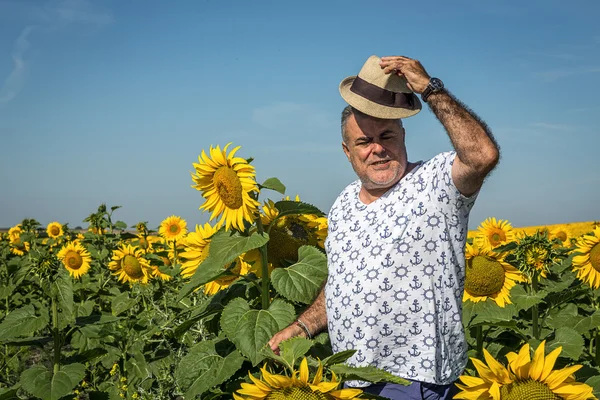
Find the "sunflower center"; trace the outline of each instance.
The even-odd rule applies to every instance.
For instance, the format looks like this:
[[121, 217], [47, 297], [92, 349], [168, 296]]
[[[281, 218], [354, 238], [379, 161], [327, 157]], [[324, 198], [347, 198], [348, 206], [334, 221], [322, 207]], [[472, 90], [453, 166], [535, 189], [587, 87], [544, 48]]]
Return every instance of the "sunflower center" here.
[[524, 381], [520, 381], [512, 383], [511, 384], [502, 386], [500, 392], [500, 398], [503, 400], [521, 400], [525, 399], [532, 400], [561, 400], [562, 398], [554, 393], [552, 391], [547, 385], [541, 382], [533, 380], [528, 380]]
[[142, 268], [139, 261], [135, 256], [129, 254], [125, 255], [121, 261], [122, 268], [128, 276], [132, 279], [140, 279], [144, 276]]
[[591, 249], [590, 254], [590, 262], [593, 267], [595, 270], [600, 272], [600, 243], [598, 243]]
[[297, 220], [295, 221], [291, 221], [288, 228], [290, 231], [293, 237], [302, 241], [308, 242], [310, 236], [306, 226], [298, 221]]
[[286, 233], [286, 230], [278, 228], [271, 228], [270, 237], [267, 246], [268, 262], [272, 264], [275, 268], [285, 266], [290, 263], [294, 263], [298, 261], [298, 250], [302, 244], [300, 241], [291, 236]]
[[502, 242], [506, 241], [506, 236], [505, 232], [501, 229], [495, 229], [489, 234], [489, 238], [490, 244], [494, 247], [499, 246]]
[[171, 224], [169, 227], [169, 232], [174, 235], [178, 235], [181, 230], [181, 227], [177, 224]]
[[480, 296], [488, 296], [499, 292], [504, 285], [505, 277], [505, 270], [501, 263], [491, 257], [483, 256], [476, 256], [467, 262], [465, 288], [471, 295]]
[[563, 243], [566, 242], [567, 238], [567, 236], [566, 232], [562, 231], [558, 231], [555, 236], [560, 239]]
[[81, 256], [78, 252], [70, 250], [71, 251], [68, 251], [65, 257], [66, 265], [70, 268], [76, 270], [80, 268], [83, 264], [83, 260]]
[[213, 182], [221, 200], [229, 209], [239, 209], [243, 204], [243, 188], [239, 178], [234, 170], [227, 166], [222, 166], [214, 173]]
[[60, 230], [59, 227], [55, 226], [52, 226], [50, 230], [51, 235], [54, 236], [58, 236], [60, 234]]
[[320, 392], [314, 391], [308, 386], [304, 387], [296, 387], [294, 386], [275, 390], [270, 393], [266, 398], [268, 400], [295, 400], [327, 400], [330, 398], [325, 394]]
[[542, 247], [538, 246], [534, 246], [526, 250], [525, 255], [525, 260], [527, 264], [533, 266], [538, 269], [540, 269], [544, 266], [548, 253], [546, 249]]

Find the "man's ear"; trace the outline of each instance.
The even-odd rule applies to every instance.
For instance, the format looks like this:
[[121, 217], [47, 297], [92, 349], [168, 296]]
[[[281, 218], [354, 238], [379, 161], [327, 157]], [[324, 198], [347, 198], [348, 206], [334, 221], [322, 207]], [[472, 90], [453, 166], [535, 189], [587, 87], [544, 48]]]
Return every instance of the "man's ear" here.
[[346, 143], [344, 142], [342, 142], [342, 147], [345, 154], [349, 161], [350, 161], [350, 154], [349, 149]]

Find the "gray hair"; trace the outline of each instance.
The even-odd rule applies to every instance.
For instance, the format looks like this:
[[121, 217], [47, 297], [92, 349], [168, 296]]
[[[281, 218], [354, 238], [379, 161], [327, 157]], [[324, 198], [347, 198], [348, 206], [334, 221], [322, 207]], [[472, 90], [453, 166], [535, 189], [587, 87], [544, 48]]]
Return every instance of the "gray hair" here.
[[343, 110], [341, 116], [341, 130], [343, 142], [347, 144], [348, 139], [346, 131], [346, 128], [347, 122], [350, 116], [354, 114], [354, 110], [352, 106], [348, 105]]
[[[341, 116], [341, 131], [343, 142], [348, 145], [348, 138], [346, 128], [347, 122], [350, 116], [356, 113], [362, 113], [358, 110], [349, 105], [343, 109]], [[403, 120], [399, 119], [397, 121], [400, 126], [402, 127], [402, 121]]]

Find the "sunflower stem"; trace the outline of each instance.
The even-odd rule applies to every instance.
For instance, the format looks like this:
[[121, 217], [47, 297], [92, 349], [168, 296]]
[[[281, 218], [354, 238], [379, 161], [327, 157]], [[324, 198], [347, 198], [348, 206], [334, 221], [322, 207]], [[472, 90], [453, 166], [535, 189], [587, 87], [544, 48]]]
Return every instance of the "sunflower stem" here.
[[477, 349], [477, 355], [479, 359], [482, 359], [483, 355], [483, 330], [482, 325], [480, 325], [476, 327], [476, 331]]
[[60, 363], [60, 339], [58, 325], [58, 308], [56, 299], [53, 295], [52, 300], [52, 324], [53, 330], [52, 328], [54, 343], [54, 350], [53, 369], [55, 375], [58, 371], [59, 373]]
[[[532, 308], [533, 336], [535, 339], [539, 339], [539, 311], [538, 306], [536, 303]], [[538, 275], [536, 271], [532, 275], [532, 289], [534, 296], [537, 292], [538, 288]]]
[[[265, 244], [259, 248], [260, 256], [261, 254], [262, 284], [261, 296], [262, 300], [262, 309], [268, 309], [270, 304], [270, 281], [268, 263], [267, 244]], [[262, 236], [264, 233], [264, 229], [260, 215], [259, 213], [256, 218], [257, 232]]]

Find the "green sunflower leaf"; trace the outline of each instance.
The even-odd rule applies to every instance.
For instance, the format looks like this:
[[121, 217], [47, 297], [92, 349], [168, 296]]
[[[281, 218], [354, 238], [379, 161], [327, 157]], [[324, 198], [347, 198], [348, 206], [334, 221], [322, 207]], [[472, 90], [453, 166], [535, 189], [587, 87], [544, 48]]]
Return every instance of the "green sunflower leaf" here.
[[212, 236], [210, 244], [210, 251], [208, 256], [196, 270], [190, 281], [181, 288], [177, 298], [177, 302], [186, 296], [198, 287], [214, 280], [226, 271], [226, 267], [234, 261], [239, 256], [248, 251], [262, 246], [268, 242], [269, 238], [267, 234], [263, 234], [253, 233], [250, 237], [240, 235], [236, 233], [231, 235], [222, 228]]
[[561, 309], [552, 310], [546, 320], [546, 323], [550, 328], [557, 329], [561, 327], [573, 327], [580, 323], [583, 317], [579, 316], [577, 307], [574, 303], [570, 303]]
[[20, 379], [20, 383], [23, 389], [35, 396], [45, 400], [57, 400], [71, 393], [72, 391], [85, 376], [85, 365], [76, 363], [67, 365], [61, 366], [59, 371], [55, 374], [42, 365], [36, 365], [23, 372]]
[[151, 371], [142, 353], [136, 352], [132, 357], [128, 359], [125, 365], [128, 372], [129, 382], [131, 384], [135, 384], [138, 382], [143, 381], [152, 377]]
[[188, 354], [182, 358], [177, 367], [175, 373], [175, 378], [177, 382], [185, 392], [185, 398], [191, 399], [224, 382], [236, 373], [241, 367], [245, 359], [238, 351], [234, 351], [224, 357], [217, 353], [215, 346], [221, 339], [201, 342], [191, 348]]
[[573, 327], [577, 332], [581, 334], [585, 334], [590, 331], [599, 327], [600, 327], [600, 310], [596, 310], [593, 314], [582, 319]]
[[553, 340], [548, 342], [546, 347], [546, 351], [549, 352], [562, 345], [562, 351], [560, 356], [572, 359], [578, 361], [583, 351], [584, 343], [584, 339], [577, 331], [572, 328], [564, 326], [565, 327], [558, 328], [555, 332], [555, 336]]
[[0, 324], [0, 341], [7, 341], [14, 338], [20, 337], [31, 336], [37, 331], [44, 328], [49, 322], [49, 317], [48, 310], [44, 308], [41, 311], [41, 315], [37, 316], [33, 305], [27, 305], [9, 313]]
[[324, 366], [328, 366], [343, 363], [351, 357], [356, 353], [356, 350], [352, 349], [353, 350], [345, 350], [334, 354], [330, 356], [323, 360], [323, 364]]
[[285, 195], [285, 191], [286, 189], [285, 185], [281, 183], [279, 179], [274, 177], [266, 180], [261, 184], [259, 185], [261, 189], [268, 189], [276, 191], [284, 195]]
[[134, 305], [138, 303], [139, 299], [135, 298], [131, 298], [129, 292], [124, 292], [119, 295], [114, 297], [111, 302], [111, 309], [113, 316], [117, 316], [126, 311], [131, 309]]
[[298, 262], [287, 268], [276, 268], [272, 273], [271, 278], [273, 285], [277, 292], [289, 300], [306, 304], [310, 304], [317, 296], [328, 273], [326, 256], [316, 248], [312, 246], [301, 246], [298, 251], [299, 257]]
[[302, 357], [309, 351], [313, 344], [311, 340], [301, 337], [295, 337], [281, 342], [279, 346], [280, 350], [280, 355], [285, 361], [288, 365], [293, 367], [298, 359]]
[[63, 329], [73, 322], [75, 321], [73, 294], [73, 285], [72, 280], [67, 270], [63, 268], [60, 268], [57, 274], [57, 278], [52, 284], [52, 295], [57, 301], [59, 310], [58, 317], [59, 329]]
[[[257, 310], [251, 309], [249, 304], [244, 299], [236, 298], [228, 303], [222, 313], [220, 322], [222, 330], [227, 336], [237, 347], [240, 352], [249, 359], [255, 366], [266, 357], [261, 350], [265, 347], [272, 336], [280, 330], [280, 326], [284, 323], [283, 317], [285, 306], [279, 301], [274, 301], [268, 310]], [[286, 320], [292, 321], [294, 317], [293, 308], [290, 308], [290, 314]]]
[[283, 329], [289, 325], [294, 321], [296, 315], [294, 307], [289, 303], [281, 299], [274, 299], [270, 305], [268, 310], [275, 319], [278, 325], [278, 331]]
[[4, 286], [0, 287], [0, 300], [4, 300], [8, 298], [12, 294], [14, 290], [17, 286], [13, 284], [10, 284], [4, 283]]
[[287, 200], [283, 200], [275, 203], [275, 206], [279, 212], [278, 217], [289, 215], [308, 214], [320, 216], [325, 214], [315, 206], [307, 203]]
[[517, 314], [517, 308], [512, 304], [508, 304], [504, 307], [501, 307], [488, 298], [485, 302], [478, 302], [473, 305], [472, 313], [474, 316], [471, 322], [471, 326], [474, 326], [482, 324], [488, 324], [503, 325], [501, 326], [516, 328], [516, 322], [514, 318]]
[[341, 377], [344, 381], [351, 380], [361, 380], [374, 383], [381, 382], [389, 382], [402, 385], [408, 385], [411, 383], [404, 379], [398, 377], [390, 373], [372, 366], [362, 367], [353, 367], [343, 364], [330, 365], [329, 369]]
[[19, 400], [20, 398], [17, 394], [19, 387], [19, 385], [17, 385], [11, 388], [0, 388], [0, 400]]
[[127, 224], [124, 222], [119, 220], [114, 223], [114, 228], [119, 230], [123, 230], [127, 229]]
[[521, 285], [517, 284], [512, 288], [510, 292], [510, 296], [511, 300], [518, 310], [527, 310], [537, 304], [543, 303], [543, 299], [548, 293], [544, 291], [540, 291], [529, 295]]

